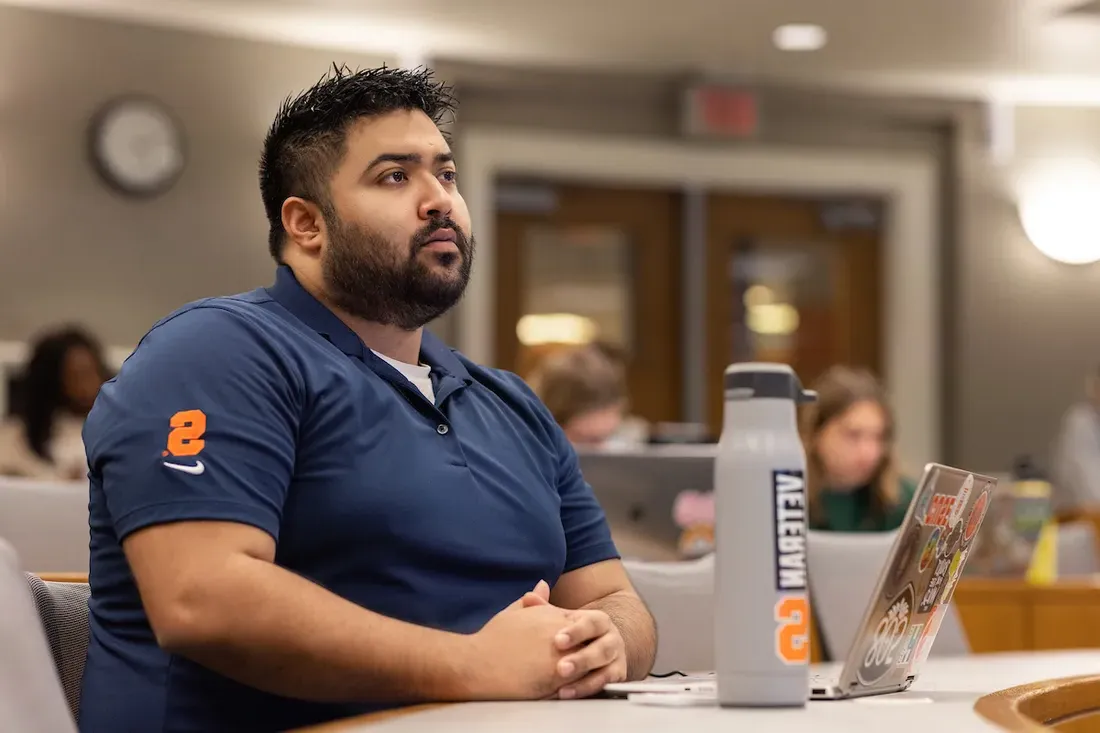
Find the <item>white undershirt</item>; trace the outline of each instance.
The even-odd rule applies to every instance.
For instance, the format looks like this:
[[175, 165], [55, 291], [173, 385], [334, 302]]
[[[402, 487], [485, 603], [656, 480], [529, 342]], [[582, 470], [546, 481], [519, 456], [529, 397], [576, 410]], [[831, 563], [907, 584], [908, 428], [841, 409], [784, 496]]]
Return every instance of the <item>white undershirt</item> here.
[[374, 354], [396, 369], [404, 376], [433, 404], [435, 400], [433, 387], [430, 377], [430, 366], [421, 364], [413, 365], [398, 361], [376, 351], [372, 350]]

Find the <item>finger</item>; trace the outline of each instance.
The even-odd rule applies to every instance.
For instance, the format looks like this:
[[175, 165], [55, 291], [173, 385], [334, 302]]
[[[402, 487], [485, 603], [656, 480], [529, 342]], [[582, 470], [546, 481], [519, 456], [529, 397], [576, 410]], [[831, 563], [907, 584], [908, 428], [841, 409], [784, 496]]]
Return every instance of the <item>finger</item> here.
[[538, 594], [534, 592], [527, 592], [520, 600], [521, 607], [525, 608], [545, 605], [549, 605], [548, 601]]
[[599, 693], [608, 684], [625, 680], [625, 663], [616, 663], [589, 673], [579, 680], [561, 688], [558, 693], [558, 697], [564, 700], [590, 697]]
[[550, 598], [550, 588], [548, 584], [545, 580], [540, 580], [536, 585], [533, 591], [534, 594], [538, 596], [544, 601], [548, 603]]
[[619, 636], [612, 634], [607, 634], [577, 651], [563, 658], [558, 662], [557, 669], [559, 675], [568, 682], [578, 679], [590, 672], [604, 667], [617, 660], [620, 655], [622, 646]]
[[604, 613], [596, 611], [588, 611], [575, 616], [575, 621], [560, 632], [555, 637], [555, 644], [559, 650], [566, 650], [593, 639], [598, 638], [608, 633], [612, 629], [610, 618]]

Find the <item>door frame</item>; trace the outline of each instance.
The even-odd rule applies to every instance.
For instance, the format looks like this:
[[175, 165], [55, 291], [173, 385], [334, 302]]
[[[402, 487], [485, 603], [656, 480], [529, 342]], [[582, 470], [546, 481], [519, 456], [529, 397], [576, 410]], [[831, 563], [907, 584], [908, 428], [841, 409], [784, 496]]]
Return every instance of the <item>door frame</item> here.
[[457, 347], [477, 363], [493, 363], [495, 316], [494, 192], [496, 179], [502, 175], [528, 175], [585, 182], [680, 188], [783, 193], [793, 191], [833, 194], [870, 194], [884, 197], [889, 204], [884, 240], [883, 371], [891, 390], [899, 431], [899, 452], [908, 467], [919, 470], [928, 461], [942, 460], [942, 364], [939, 338], [942, 266], [937, 234], [940, 230], [936, 160], [932, 154], [770, 146], [747, 147], [673, 140], [482, 126], [460, 127], [455, 149], [460, 161], [461, 189], [469, 207], [478, 244], [477, 260], [467, 292], [457, 311]]

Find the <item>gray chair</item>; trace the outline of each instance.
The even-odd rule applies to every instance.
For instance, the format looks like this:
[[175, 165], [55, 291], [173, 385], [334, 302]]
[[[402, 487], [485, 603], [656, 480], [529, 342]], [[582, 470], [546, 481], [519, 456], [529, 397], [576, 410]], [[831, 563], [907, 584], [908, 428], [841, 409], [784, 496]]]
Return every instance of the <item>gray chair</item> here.
[[89, 613], [88, 602], [91, 590], [87, 583], [47, 582], [33, 574], [27, 573], [26, 578], [33, 595], [39, 616], [46, 634], [55, 666], [68, 704], [74, 720], [78, 720], [82, 679], [89, 641]]
[[36, 606], [15, 552], [10, 543], [0, 540], [0, 656], [0, 722], [3, 730], [24, 733], [76, 733], [76, 727], [64, 694]]
[[623, 564], [636, 590], [648, 607], [655, 620], [658, 633], [658, 647], [653, 670], [653, 674], [665, 674], [676, 671], [699, 672], [714, 670], [714, 556], [708, 555], [700, 559], [684, 562], [652, 562], [624, 560]]
[[1094, 525], [1088, 521], [1075, 521], [1059, 524], [1057, 536], [1057, 568], [1059, 577], [1090, 576], [1100, 572], [1100, 557], [1098, 557]]
[[87, 481], [73, 482], [47, 482], [8, 478], [0, 478], [0, 535], [13, 546], [26, 570], [38, 573], [56, 572], [73, 573], [87, 573], [89, 568], [89, 489]]

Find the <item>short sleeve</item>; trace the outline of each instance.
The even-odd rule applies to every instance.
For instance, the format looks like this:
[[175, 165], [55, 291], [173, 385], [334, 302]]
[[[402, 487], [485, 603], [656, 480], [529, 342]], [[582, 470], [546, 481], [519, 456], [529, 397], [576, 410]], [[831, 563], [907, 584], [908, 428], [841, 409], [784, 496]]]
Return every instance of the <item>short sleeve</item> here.
[[92, 481], [99, 481], [119, 542], [134, 531], [156, 524], [192, 520], [230, 521], [256, 526], [278, 539], [282, 510], [293, 471], [301, 400], [300, 378], [255, 322], [228, 307], [198, 306], [173, 316], [150, 331], [113, 380], [104, 385], [83, 429]]
[[593, 489], [583, 478], [576, 453], [561, 429], [555, 424], [552, 432], [559, 463], [558, 486], [561, 502], [561, 519], [565, 534], [567, 551], [563, 574], [595, 563], [620, 557], [611, 535], [604, 511], [596, 499]]

